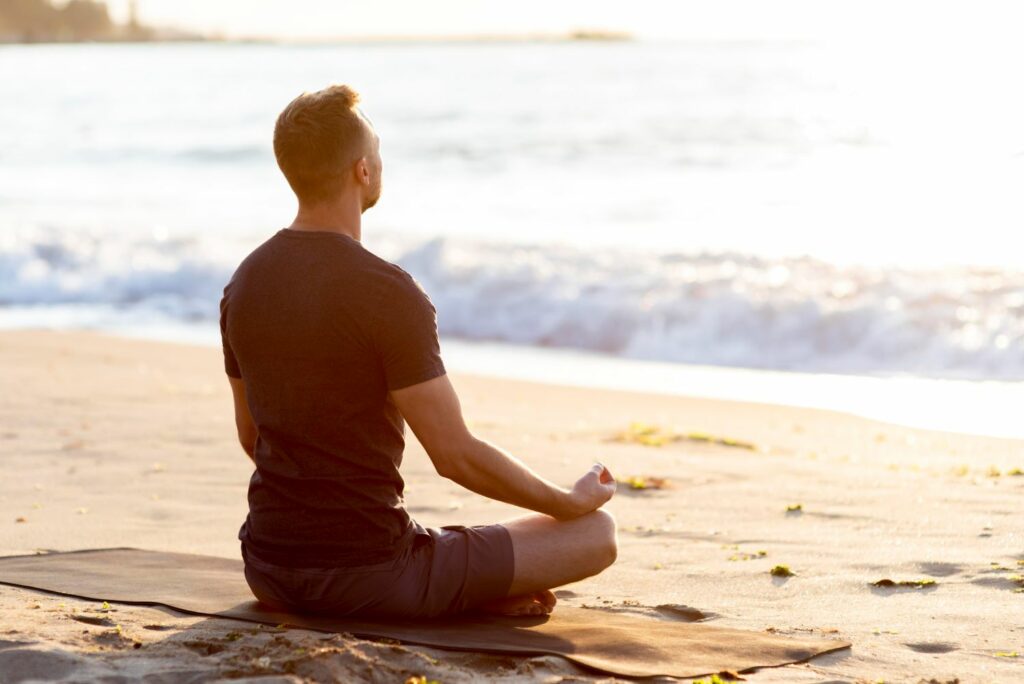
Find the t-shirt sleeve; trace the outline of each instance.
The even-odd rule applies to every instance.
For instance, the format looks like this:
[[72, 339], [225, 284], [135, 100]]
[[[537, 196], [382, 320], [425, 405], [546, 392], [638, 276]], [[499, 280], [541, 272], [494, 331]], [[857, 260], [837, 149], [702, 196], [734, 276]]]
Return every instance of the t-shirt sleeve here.
[[224, 290], [224, 294], [220, 303], [220, 328], [224, 361], [224, 365], [227, 375], [237, 378], [241, 378], [241, 372], [237, 360], [229, 342], [227, 331], [227, 318], [229, 291], [231, 284], [229, 283]]
[[394, 390], [420, 383], [444, 374], [446, 370], [441, 356], [437, 325], [436, 309], [427, 294], [412, 276], [403, 271], [397, 283], [389, 283], [378, 299], [374, 331], [375, 346], [380, 359], [388, 390]]

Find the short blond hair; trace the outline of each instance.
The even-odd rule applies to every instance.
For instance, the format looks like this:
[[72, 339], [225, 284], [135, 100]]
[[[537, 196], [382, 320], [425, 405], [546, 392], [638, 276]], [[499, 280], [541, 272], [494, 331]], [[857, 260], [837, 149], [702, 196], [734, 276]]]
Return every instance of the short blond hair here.
[[371, 137], [368, 126], [361, 117], [356, 105], [360, 100], [359, 94], [348, 85], [336, 84], [312, 93], [304, 92], [289, 103], [276, 119], [273, 142], [277, 163], [301, 203], [316, 203], [331, 199], [338, 191], [338, 181], [357, 160], [369, 153]]

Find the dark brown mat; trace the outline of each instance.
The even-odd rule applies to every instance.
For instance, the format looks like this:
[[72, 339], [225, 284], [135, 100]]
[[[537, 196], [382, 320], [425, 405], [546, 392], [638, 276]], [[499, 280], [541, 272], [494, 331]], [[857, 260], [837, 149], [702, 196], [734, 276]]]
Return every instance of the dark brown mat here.
[[0, 557], [0, 583], [94, 600], [141, 605], [161, 605], [187, 613], [301, 627], [330, 632], [348, 632], [361, 637], [387, 637], [410, 643], [449, 649], [529, 655], [556, 654], [591, 668], [616, 675], [694, 677], [728, 670], [736, 672], [800, 662], [820, 654], [851, 646], [849, 642], [814, 638], [790, 638], [759, 632], [559, 606], [549, 617], [516, 617], [466, 616], [455, 620], [381, 623], [343, 618], [328, 618], [270, 611], [254, 600], [244, 579], [242, 561], [202, 555], [160, 552], [128, 548], [114, 548], [23, 556]]

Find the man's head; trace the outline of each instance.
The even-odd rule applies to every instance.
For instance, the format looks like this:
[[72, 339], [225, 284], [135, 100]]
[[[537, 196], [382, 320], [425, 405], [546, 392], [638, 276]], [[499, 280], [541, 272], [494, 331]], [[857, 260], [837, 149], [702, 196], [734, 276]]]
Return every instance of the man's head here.
[[359, 94], [347, 85], [333, 85], [319, 91], [299, 95], [282, 111], [277, 120], [273, 140], [275, 155], [279, 166], [302, 205], [311, 206], [332, 202], [348, 192], [359, 194], [363, 211], [375, 205], [381, 193], [382, 163], [379, 150], [380, 140], [369, 121], [358, 108]]

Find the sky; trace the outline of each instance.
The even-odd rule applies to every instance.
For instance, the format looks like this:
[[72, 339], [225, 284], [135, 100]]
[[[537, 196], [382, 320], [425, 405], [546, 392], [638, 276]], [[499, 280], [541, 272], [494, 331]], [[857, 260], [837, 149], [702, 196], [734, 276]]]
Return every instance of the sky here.
[[[515, 0], [287, 0], [137, 0], [142, 23], [190, 29], [230, 37], [264, 37], [290, 39], [312, 39], [338, 37], [460, 35], [479, 34], [561, 33], [578, 29], [625, 31], [639, 38], [734, 40], [859, 40], [870, 39], [901, 40], [911, 45], [921, 33], [933, 36], [976, 30], [988, 37], [1012, 38], [1024, 15], [1024, 3], [1006, 0], [656, 0]], [[120, 21], [127, 16], [128, 0], [107, 0], [113, 16]]]

